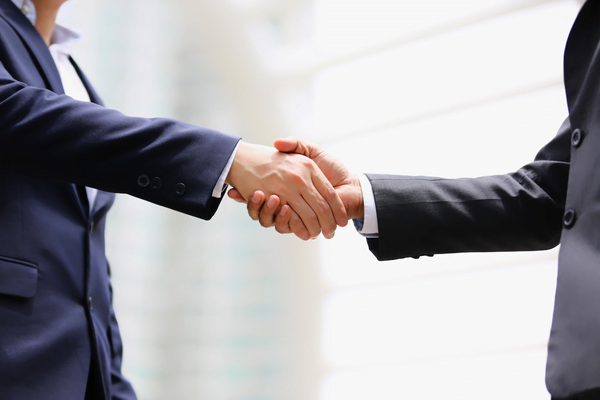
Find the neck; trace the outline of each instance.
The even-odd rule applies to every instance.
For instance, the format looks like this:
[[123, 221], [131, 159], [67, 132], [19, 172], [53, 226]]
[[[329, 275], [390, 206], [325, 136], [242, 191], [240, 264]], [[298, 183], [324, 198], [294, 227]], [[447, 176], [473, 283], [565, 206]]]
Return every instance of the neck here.
[[35, 26], [45, 42], [47, 46], [50, 46], [50, 42], [56, 25], [56, 19], [60, 6], [67, 0], [32, 0], [36, 11], [36, 19]]

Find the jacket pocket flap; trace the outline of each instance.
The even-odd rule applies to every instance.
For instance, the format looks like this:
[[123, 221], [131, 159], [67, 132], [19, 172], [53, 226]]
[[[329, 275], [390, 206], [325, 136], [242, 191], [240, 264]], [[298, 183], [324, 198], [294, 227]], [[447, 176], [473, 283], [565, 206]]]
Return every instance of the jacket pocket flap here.
[[37, 289], [38, 271], [36, 265], [27, 262], [1, 257], [0, 258], [0, 294], [15, 296], [26, 298], [32, 298], [35, 294]]

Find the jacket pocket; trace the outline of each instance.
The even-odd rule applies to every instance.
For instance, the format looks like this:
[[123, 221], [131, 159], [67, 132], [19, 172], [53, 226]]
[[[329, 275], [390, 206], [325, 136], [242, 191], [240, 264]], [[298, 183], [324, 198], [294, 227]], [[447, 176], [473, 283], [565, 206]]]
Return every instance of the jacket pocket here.
[[36, 265], [28, 262], [12, 259], [0, 256], [0, 294], [20, 297], [25, 298], [31, 298], [36, 294], [38, 275], [38, 270]]

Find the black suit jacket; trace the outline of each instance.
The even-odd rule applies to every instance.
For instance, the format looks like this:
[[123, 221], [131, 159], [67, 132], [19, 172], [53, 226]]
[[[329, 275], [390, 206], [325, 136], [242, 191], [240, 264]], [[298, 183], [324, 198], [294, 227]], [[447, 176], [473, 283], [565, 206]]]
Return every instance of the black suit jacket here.
[[600, 1], [588, 0], [582, 9], [571, 31], [564, 56], [564, 78], [569, 110], [569, 116], [554, 139], [539, 152], [534, 161], [511, 174], [470, 179], [451, 179], [382, 175], [368, 175], [374, 191], [379, 229], [379, 239], [369, 239], [369, 247], [379, 260], [387, 260], [445, 253], [468, 252], [538, 250], [551, 248], [561, 243], [556, 300], [547, 362], [546, 383], [551, 394], [559, 399], [600, 386]]
[[[129, 384], [120, 374], [121, 340], [112, 305], [109, 272], [104, 250], [104, 219], [114, 199], [112, 192], [123, 192], [204, 219], [210, 219], [220, 202], [212, 197], [213, 189], [239, 139], [214, 131], [168, 119], [131, 118], [100, 106], [100, 100], [83, 74], [77, 69], [94, 103], [78, 102], [64, 95], [60, 77], [49, 52], [38, 32], [10, 0], [0, 0], [0, 397], [4, 400], [84, 399], [90, 364], [92, 383], [99, 387], [98, 399], [134, 399], [135, 395]], [[90, 211], [83, 185], [100, 189], [94, 208]]]

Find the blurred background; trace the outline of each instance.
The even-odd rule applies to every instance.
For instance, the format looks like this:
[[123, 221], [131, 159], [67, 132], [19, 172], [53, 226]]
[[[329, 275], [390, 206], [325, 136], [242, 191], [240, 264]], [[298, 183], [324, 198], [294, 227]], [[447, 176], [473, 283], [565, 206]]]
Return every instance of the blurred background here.
[[[464, 177], [511, 172], [532, 160], [538, 149], [551, 139], [567, 114], [562, 81], [562, 54], [570, 28], [582, 2], [571, 0], [70, 0], [62, 9], [59, 21], [84, 33], [75, 55], [108, 106], [136, 116], [171, 117], [237, 135], [250, 142], [270, 145], [275, 138], [293, 135], [318, 143], [345, 162], [353, 171]], [[352, 226], [338, 230], [335, 240], [305, 243], [260, 227], [248, 218], [244, 207], [226, 198], [211, 222], [197, 220], [120, 194], [108, 221], [108, 250], [114, 276], [115, 302], [125, 344], [124, 371], [133, 383], [141, 399], [215, 400], [528, 399], [549, 399], [544, 384], [545, 360], [556, 278], [557, 250], [533, 253], [452, 255], [378, 263]]]

